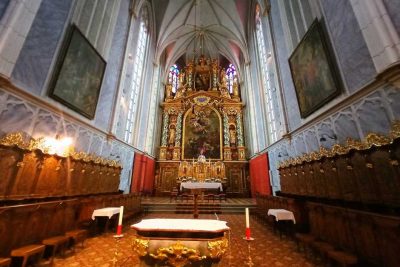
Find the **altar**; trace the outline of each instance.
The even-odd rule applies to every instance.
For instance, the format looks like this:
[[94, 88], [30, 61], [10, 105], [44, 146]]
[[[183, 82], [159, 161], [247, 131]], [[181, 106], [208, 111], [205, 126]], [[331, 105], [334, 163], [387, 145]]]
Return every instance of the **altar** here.
[[133, 249], [140, 257], [142, 266], [153, 266], [156, 264], [167, 264], [180, 267], [187, 266], [218, 266], [218, 263], [228, 249], [228, 231], [230, 230], [225, 221], [197, 219], [146, 219], [131, 226], [132, 229], [136, 230], [136, 235], [133, 241]]
[[218, 182], [182, 182], [180, 185], [180, 191], [183, 191], [183, 189], [205, 189], [203, 190], [212, 189], [218, 189], [222, 192], [223, 190], [222, 183]]

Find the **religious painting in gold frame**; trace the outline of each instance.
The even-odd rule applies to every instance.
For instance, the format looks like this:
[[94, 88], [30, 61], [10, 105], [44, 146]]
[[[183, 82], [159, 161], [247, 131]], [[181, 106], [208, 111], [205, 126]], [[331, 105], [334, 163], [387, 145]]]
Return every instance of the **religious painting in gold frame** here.
[[94, 119], [98, 100], [106, 66], [106, 62], [99, 53], [79, 29], [76, 25], [72, 25], [66, 39], [64, 46], [60, 53], [60, 57], [57, 63], [53, 77], [51, 81], [49, 96], [59, 102], [86, 117], [90, 119]]
[[292, 54], [289, 59], [289, 63], [299, 106], [301, 117], [305, 118], [331, 100], [340, 93], [340, 82], [337, 73], [335, 63], [330, 51], [321, 23], [316, 19], [312, 24], [309, 29]]
[[182, 158], [187, 160], [196, 159], [202, 154], [208, 159], [222, 159], [222, 122], [220, 114], [214, 108], [206, 106], [196, 106], [188, 110], [185, 115], [183, 121], [183, 135], [182, 154]]

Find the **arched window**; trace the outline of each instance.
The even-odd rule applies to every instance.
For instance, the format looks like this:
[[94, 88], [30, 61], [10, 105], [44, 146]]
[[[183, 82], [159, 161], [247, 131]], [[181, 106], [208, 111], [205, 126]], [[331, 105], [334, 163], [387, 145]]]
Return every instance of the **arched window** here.
[[234, 65], [230, 63], [226, 71], [226, 75], [228, 83], [228, 88], [230, 93], [232, 94], [233, 92], [233, 86], [234, 80], [236, 76], [236, 70]]
[[274, 110], [273, 95], [273, 91], [275, 89], [271, 83], [270, 79], [271, 71], [269, 68], [271, 57], [271, 51], [268, 51], [265, 44], [262, 23], [260, 15], [260, 8], [258, 4], [256, 7], [256, 37], [258, 54], [262, 83], [265, 94], [267, 106], [267, 118], [268, 130], [271, 144], [277, 140], [277, 122]]
[[128, 111], [125, 132], [125, 142], [130, 143], [132, 142], [132, 136], [134, 125], [134, 120], [137, 106], [139, 90], [141, 87], [143, 72], [145, 61], [145, 57], [148, 40], [148, 31], [149, 19], [148, 12], [147, 8], [143, 8], [141, 13], [139, 33], [138, 38], [134, 60], [132, 78], [132, 86], [129, 101]]
[[168, 79], [168, 83], [171, 84], [172, 84], [172, 92], [175, 93], [176, 93], [178, 86], [179, 69], [178, 68], [176, 64], [170, 67], [170, 69]]

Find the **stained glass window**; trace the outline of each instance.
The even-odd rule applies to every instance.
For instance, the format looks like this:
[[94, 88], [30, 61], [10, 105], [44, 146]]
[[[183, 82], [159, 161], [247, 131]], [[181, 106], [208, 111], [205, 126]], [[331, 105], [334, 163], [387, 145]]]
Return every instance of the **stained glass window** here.
[[233, 86], [234, 80], [236, 76], [236, 70], [234, 65], [230, 63], [226, 71], [226, 75], [228, 83], [228, 88], [230, 93], [232, 94], [233, 92]]
[[170, 68], [168, 79], [168, 83], [171, 84], [172, 84], [172, 92], [175, 94], [178, 88], [178, 84], [179, 70], [176, 64], [172, 65]]

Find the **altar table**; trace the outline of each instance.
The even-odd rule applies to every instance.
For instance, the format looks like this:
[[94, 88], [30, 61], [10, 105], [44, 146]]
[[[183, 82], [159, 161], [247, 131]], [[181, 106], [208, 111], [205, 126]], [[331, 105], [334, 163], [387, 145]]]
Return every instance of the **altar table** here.
[[[115, 214], [119, 214], [120, 210], [120, 207], [106, 207], [108, 208], [103, 208], [94, 210], [92, 214], [92, 220], [96, 220], [95, 227], [95, 232], [98, 232], [99, 228], [98, 224], [104, 224], [104, 229], [102, 226], [100, 227], [101, 231], [100, 232], [103, 231], [107, 232], [109, 227], [111, 217], [115, 215]], [[99, 218], [103, 218], [103, 220], [102, 220]], [[106, 222], [105, 220], [104, 218], [106, 218]]]
[[292, 221], [294, 225], [296, 223], [295, 218], [293, 212], [283, 209], [269, 209], [268, 211], [268, 215], [274, 216], [276, 221], [280, 221], [285, 220]]
[[271, 216], [275, 217], [274, 226], [274, 231], [278, 230], [279, 232], [280, 238], [282, 238], [282, 232], [286, 232], [289, 235], [293, 235], [294, 230], [293, 228], [294, 224], [296, 224], [295, 218], [293, 212], [283, 209], [269, 209], [267, 214], [269, 215], [267, 216]]
[[220, 189], [220, 191], [223, 191], [222, 183], [218, 182], [182, 182], [180, 185], [180, 189], [182, 192], [183, 188], [190, 189]]
[[231, 229], [227, 226], [225, 221], [196, 219], [148, 219], [132, 225], [131, 228], [137, 231], [133, 243], [133, 250], [140, 255], [142, 266], [154, 266], [154, 264], [166, 263], [172, 266], [184, 266], [191, 263], [203, 262], [208, 266], [212, 265], [216, 266], [228, 248], [228, 243], [227, 232]]

